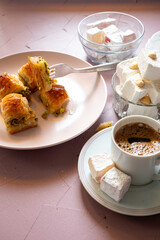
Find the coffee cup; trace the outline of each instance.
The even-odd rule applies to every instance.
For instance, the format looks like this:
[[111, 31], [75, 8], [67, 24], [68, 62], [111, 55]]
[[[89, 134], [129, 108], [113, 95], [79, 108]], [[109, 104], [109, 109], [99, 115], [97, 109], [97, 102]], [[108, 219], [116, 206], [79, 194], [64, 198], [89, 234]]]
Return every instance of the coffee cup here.
[[142, 185], [147, 184], [154, 180], [160, 180], [160, 175], [156, 174], [155, 171], [156, 161], [160, 155], [160, 150], [154, 151], [154, 149], [151, 153], [142, 155], [144, 154], [139, 155], [132, 152], [128, 152], [123, 149], [124, 148], [119, 146], [115, 139], [115, 136], [118, 130], [122, 128], [123, 126], [127, 126], [129, 124], [141, 124], [141, 123], [148, 126], [158, 133], [159, 133], [160, 127], [160, 123], [157, 121], [149, 117], [145, 116], [138, 115], [134, 115], [132, 116], [124, 117], [115, 124], [112, 129], [111, 144], [111, 156], [117, 167], [118, 168], [122, 171], [130, 176], [131, 176], [132, 181], [130, 182], [134, 185]]

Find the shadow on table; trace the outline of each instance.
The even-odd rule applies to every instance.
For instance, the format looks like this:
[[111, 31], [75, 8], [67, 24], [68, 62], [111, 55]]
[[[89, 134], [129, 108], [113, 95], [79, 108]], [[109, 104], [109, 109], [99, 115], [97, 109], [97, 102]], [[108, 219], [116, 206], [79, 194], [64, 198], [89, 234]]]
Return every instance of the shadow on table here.
[[91, 216], [95, 221], [95, 227], [89, 232], [87, 237], [89, 237], [85, 239], [96, 239], [93, 237], [98, 236], [100, 236], [100, 240], [107, 239], [107, 236], [111, 237], [109, 239], [119, 240], [120, 239], [135, 240], [133, 239], [139, 240], [146, 239], [144, 240], [149, 240], [153, 239], [157, 240], [160, 239], [160, 231], [159, 224], [160, 214], [144, 217], [139, 217], [123, 215], [112, 211], [102, 206], [93, 199], [86, 191], [82, 185], [81, 190], [84, 206], [86, 210]]
[[59, 177], [69, 178], [73, 175], [77, 175], [77, 169], [78, 157], [81, 149], [90, 136], [92, 136], [95, 129], [95, 125], [98, 123], [95, 123], [89, 130], [77, 137], [65, 143], [52, 147], [42, 149], [34, 150], [13, 150], [0, 148], [0, 186], [10, 181], [14, 182], [16, 178], [20, 180], [18, 181], [23, 181], [27, 183], [27, 181], [32, 183], [40, 181], [44, 184], [45, 180], [54, 181], [58, 181]]

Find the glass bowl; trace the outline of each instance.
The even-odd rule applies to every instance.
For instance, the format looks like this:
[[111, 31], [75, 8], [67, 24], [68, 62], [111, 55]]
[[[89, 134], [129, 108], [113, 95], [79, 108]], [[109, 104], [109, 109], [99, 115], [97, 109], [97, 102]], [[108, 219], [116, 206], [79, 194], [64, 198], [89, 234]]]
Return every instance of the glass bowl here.
[[120, 118], [122, 118], [126, 116], [135, 115], [143, 115], [151, 117], [157, 120], [160, 120], [160, 104], [154, 105], [145, 105], [136, 103], [129, 101], [121, 96], [120, 97], [119, 91], [120, 81], [116, 73], [115, 73], [112, 78], [112, 83], [111, 81], [113, 93], [112, 99], [112, 103], [114, 111], [115, 111]]
[[[78, 34], [79, 38], [84, 50], [86, 53], [89, 59], [94, 63], [98, 64], [108, 62], [119, 62], [125, 59], [131, 58], [135, 53], [141, 41], [144, 34], [144, 26], [142, 22], [135, 17], [128, 14], [123, 13], [119, 12], [100, 12], [88, 16], [81, 21], [78, 26]], [[103, 20], [107, 18], [112, 18], [116, 19], [116, 25], [120, 30], [125, 31], [129, 29], [135, 32], [136, 36], [136, 39], [130, 42], [126, 43], [122, 43], [117, 45], [99, 44], [92, 42], [87, 39], [86, 33], [88, 28], [87, 27], [88, 24], [93, 23], [99, 20]]]

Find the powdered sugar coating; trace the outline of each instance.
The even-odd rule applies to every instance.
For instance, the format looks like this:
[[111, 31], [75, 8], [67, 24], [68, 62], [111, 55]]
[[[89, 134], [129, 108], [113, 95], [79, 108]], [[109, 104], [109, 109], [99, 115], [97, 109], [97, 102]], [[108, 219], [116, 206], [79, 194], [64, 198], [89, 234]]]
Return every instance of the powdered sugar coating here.
[[123, 198], [125, 194], [128, 190], [130, 186], [131, 182], [131, 177], [124, 173], [118, 169], [114, 167], [107, 171], [106, 174], [101, 178], [100, 185], [100, 189], [116, 201], [118, 202]]

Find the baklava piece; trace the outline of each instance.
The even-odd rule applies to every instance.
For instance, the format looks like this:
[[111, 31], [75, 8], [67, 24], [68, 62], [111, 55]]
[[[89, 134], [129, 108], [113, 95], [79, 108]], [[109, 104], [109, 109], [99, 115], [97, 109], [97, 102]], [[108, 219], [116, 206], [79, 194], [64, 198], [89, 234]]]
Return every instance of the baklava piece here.
[[37, 89], [37, 84], [36, 79], [31, 70], [31, 67], [29, 63], [27, 63], [21, 67], [18, 71], [18, 74], [21, 80], [24, 84], [26, 86], [28, 86], [31, 91], [31, 92], [35, 92]]
[[2, 73], [0, 76], [0, 102], [4, 96], [5, 97], [7, 94], [12, 93], [17, 93], [21, 94], [26, 97], [28, 98], [30, 97], [30, 93], [31, 93], [28, 87], [24, 86], [24, 85], [19, 79], [17, 75], [12, 74]]
[[1, 106], [1, 110], [3, 118], [7, 128], [7, 130], [10, 134], [14, 134], [18, 132], [20, 132], [26, 129], [32, 128], [37, 126], [38, 122], [38, 120], [35, 115], [32, 109], [29, 107], [28, 100], [20, 94], [12, 93], [7, 95], [2, 99]]
[[63, 113], [64, 111], [64, 107], [67, 102], [68, 102], [69, 98], [68, 94], [64, 87], [64, 86], [54, 83], [52, 84], [52, 88], [51, 90], [46, 92], [47, 91], [41, 90], [40, 93], [40, 97], [42, 102], [45, 106], [47, 109], [48, 113], [52, 113], [56, 114]]
[[52, 85], [54, 80], [51, 79], [49, 73], [50, 75], [50, 70], [48, 65], [46, 61], [41, 57], [29, 57], [29, 63], [32, 73], [35, 78], [35, 80], [37, 84], [39, 90], [42, 91], [40, 90], [46, 91], [46, 92], [51, 90], [52, 89]]

